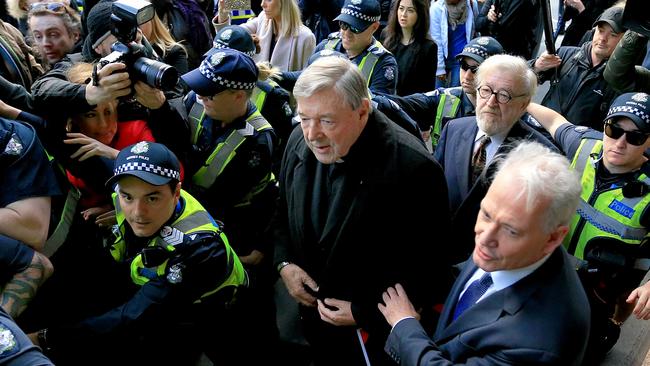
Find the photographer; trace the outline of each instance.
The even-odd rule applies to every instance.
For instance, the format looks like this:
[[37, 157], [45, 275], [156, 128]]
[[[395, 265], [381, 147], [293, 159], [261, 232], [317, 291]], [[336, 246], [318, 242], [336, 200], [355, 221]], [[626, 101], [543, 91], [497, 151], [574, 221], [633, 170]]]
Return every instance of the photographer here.
[[[127, 14], [134, 19], [125, 19], [118, 27], [110, 20], [116, 6], [133, 11], [143, 11], [132, 0], [122, 0], [114, 3], [110, 1], [101, 1], [91, 9], [88, 15], [89, 34], [85, 40], [82, 53], [69, 55], [57, 64], [55, 68], [38, 80], [33, 87], [33, 104], [36, 113], [47, 119], [58, 132], [62, 131], [66, 120], [71, 115], [90, 111], [97, 105], [115, 99], [121, 99], [118, 107], [120, 118], [124, 120], [141, 120], [158, 121], [150, 125], [157, 141], [165, 143], [172, 149], [177, 138], [178, 131], [169, 129], [171, 119], [182, 120], [183, 108], [180, 98], [168, 100], [161, 88], [151, 86], [141, 80], [135, 80], [133, 72], [122, 72], [132, 70], [134, 62], [139, 62], [144, 58], [146, 63], [153, 64], [151, 47], [141, 35], [142, 48], [132, 41], [140, 34], [137, 30], [136, 14]], [[111, 58], [98, 67], [88, 84], [71, 83], [67, 77], [67, 70], [75, 63], [82, 61], [91, 62], [99, 57]], [[140, 57], [136, 54], [129, 55], [136, 60], [120, 60], [114, 58], [113, 45], [122, 53], [137, 49], [145, 54]], [[143, 65], [140, 69], [146, 72], [152, 69], [149, 65]], [[123, 33], [126, 27], [131, 33], [125, 36], [113, 33]], [[138, 74], [138, 79], [151, 76]], [[132, 35], [134, 39], [123, 39]], [[166, 78], [171, 74], [165, 73]], [[165, 79], [164, 84], [170, 83]], [[159, 82], [163, 80], [152, 80]]]
[[610, 85], [613, 88], [619, 92], [624, 92], [637, 91], [650, 92], [650, 70], [641, 66], [635, 65], [636, 61], [645, 54], [648, 41], [648, 36], [629, 30], [625, 34], [615, 49], [604, 71], [604, 78]]

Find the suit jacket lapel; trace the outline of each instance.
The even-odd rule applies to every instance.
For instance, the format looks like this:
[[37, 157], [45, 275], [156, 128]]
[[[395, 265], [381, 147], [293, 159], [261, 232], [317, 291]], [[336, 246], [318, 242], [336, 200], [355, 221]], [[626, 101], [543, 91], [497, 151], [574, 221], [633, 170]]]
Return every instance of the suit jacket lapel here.
[[[292, 207], [300, 207], [303, 212], [297, 212], [289, 215], [296, 221], [294, 227], [299, 237], [304, 241], [306, 237], [305, 229], [307, 225], [312, 226], [306, 222], [307, 218], [311, 219], [311, 214], [309, 210], [310, 206], [310, 199], [308, 194], [312, 192], [314, 174], [313, 173], [314, 164], [316, 163], [311, 151], [305, 144], [297, 146], [295, 152], [298, 157], [298, 161], [294, 168], [293, 175], [294, 179], [292, 181], [293, 187], [286, 187], [287, 192], [292, 192], [295, 203]], [[313, 230], [309, 230], [311, 233]]]
[[467, 261], [462, 264], [463, 268], [453, 285], [451, 290], [445, 302], [441, 316], [436, 331], [436, 338], [453, 320], [453, 313], [459, 297], [466, 283], [476, 270], [477, 268], [470, 257]]
[[[478, 128], [475, 122], [472, 127], [468, 128], [463, 131], [457, 147], [456, 146], [458, 162], [455, 168], [459, 170], [459, 184], [465, 192], [468, 192], [470, 188], [470, 179], [472, 166], [473, 144]], [[467, 171], [462, 172], [463, 169]]]
[[[456, 321], [449, 324], [443, 329], [438, 328], [435, 339], [436, 342], [444, 343], [446, 339], [451, 338], [470, 329], [476, 328], [498, 320], [504, 313], [512, 315], [519, 311], [529, 297], [541, 287], [545, 285], [545, 281], [554, 273], [560, 270], [563, 260], [562, 248], [558, 247], [544, 264], [539, 268], [513, 285], [490, 295], [475, 305], [466, 310]], [[466, 276], [463, 282], [459, 276], [460, 285], [454, 284], [455, 295], [457, 300], [460, 291], [456, 291], [456, 287], [460, 287], [461, 291], [469, 276]], [[448, 312], [447, 308], [443, 314]], [[472, 267], [476, 267], [472, 262]], [[472, 269], [470, 276], [474, 271]], [[456, 300], [453, 301], [455, 306]]]

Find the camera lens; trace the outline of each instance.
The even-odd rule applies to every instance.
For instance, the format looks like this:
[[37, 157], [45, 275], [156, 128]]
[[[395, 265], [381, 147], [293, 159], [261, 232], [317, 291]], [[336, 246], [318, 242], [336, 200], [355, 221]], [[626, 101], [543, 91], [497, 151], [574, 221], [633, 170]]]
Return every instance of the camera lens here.
[[143, 57], [139, 57], [133, 64], [133, 69], [138, 78], [144, 81], [151, 86], [165, 91], [173, 89], [177, 83], [179, 78], [179, 73], [175, 68], [167, 64]]

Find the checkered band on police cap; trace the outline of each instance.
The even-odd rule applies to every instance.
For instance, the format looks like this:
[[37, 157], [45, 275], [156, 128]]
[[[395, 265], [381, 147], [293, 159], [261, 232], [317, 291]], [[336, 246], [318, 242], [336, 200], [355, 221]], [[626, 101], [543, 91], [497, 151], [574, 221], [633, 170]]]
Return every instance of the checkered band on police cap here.
[[646, 123], [650, 124], [650, 116], [642, 110], [636, 107], [626, 106], [617, 106], [609, 109], [608, 113], [608, 117], [609, 116], [622, 112], [625, 112], [629, 114], [633, 114], [641, 119]]
[[135, 171], [143, 171], [158, 175], [160, 176], [177, 180], [180, 180], [180, 172], [175, 170], [170, 169], [161, 167], [153, 164], [140, 162], [128, 162], [117, 166], [114, 170], [114, 175], [118, 175], [123, 173]]
[[[213, 43], [213, 48], [216, 49], [224, 49], [233, 48], [228, 45], [223, 43], [219, 40], [215, 40]], [[255, 51], [243, 51], [239, 50], [243, 53], [251, 57], [252, 57], [255, 55]]]
[[364, 14], [359, 11], [345, 7], [341, 9], [341, 14], [344, 14], [352, 16], [360, 19], [367, 22], [375, 22], [380, 20], [380, 15], [376, 16], [369, 16], [365, 14]]
[[234, 80], [230, 80], [220, 75], [216, 75], [213, 70], [209, 63], [204, 61], [200, 66], [199, 69], [202, 75], [213, 82], [218, 84], [223, 87], [227, 89], [233, 89], [248, 90], [252, 89], [256, 86], [256, 82], [252, 82], [248, 83]]
[[455, 58], [460, 59], [463, 57], [468, 57], [473, 59], [479, 63], [479, 64], [492, 55], [503, 53], [503, 48], [497, 40], [488, 36], [481, 36], [471, 40]]
[[486, 58], [488, 57], [488, 54], [485, 49], [476, 47], [468, 46], [464, 48], [462, 52], [465, 53], [470, 53]]
[[617, 97], [611, 105], [606, 117], [605, 120], [615, 117], [626, 117], [631, 119], [639, 129], [650, 133], [650, 95], [640, 92], [624, 93]]

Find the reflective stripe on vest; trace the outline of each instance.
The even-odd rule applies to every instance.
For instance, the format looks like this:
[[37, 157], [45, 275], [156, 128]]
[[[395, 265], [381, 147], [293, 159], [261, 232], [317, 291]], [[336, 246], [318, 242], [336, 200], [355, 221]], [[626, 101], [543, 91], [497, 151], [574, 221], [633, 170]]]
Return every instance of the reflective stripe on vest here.
[[[367, 86], [369, 86], [372, 74], [375, 66], [379, 60], [380, 56], [370, 51], [371, 48], [376, 47], [380, 49], [384, 50], [384, 52], [388, 52], [379, 41], [375, 40], [372, 46], [368, 47], [366, 55], [362, 59], [358, 66], [359, 70], [367, 82]], [[334, 50], [341, 41], [341, 38], [332, 38], [334, 39], [329, 39], [324, 48], [327, 49]]]
[[611, 217], [601, 213], [581, 199], [577, 211], [580, 216], [598, 229], [611, 234], [621, 237], [621, 238], [639, 241], [643, 239], [647, 233], [646, 228], [635, 228], [629, 227]]
[[[583, 139], [572, 160], [571, 167], [581, 174], [581, 180], [582, 190], [577, 214], [573, 216], [568, 233], [564, 240], [565, 247], [577, 258], [584, 259], [585, 249], [590, 241], [600, 238], [612, 238], [618, 240], [623, 244], [639, 245], [649, 232], [640, 223], [641, 216], [650, 203], [650, 193], [640, 197], [627, 198], [623, 196], [622, 187], [617, 187], [604, 191], [593, 197], [596, 184], [597, 167], [593, 162], [591, 155], [601, 156], [602, 150], [602, 141], [594, 139]], [[644, 173], [637, 178], [647, 184], [650, 184], [650, 179]]]
[[188, 118], [190, 125], [191, 138], [192, 144], [196, 144], [198, 140], [199, 135], [202, 129], [202, 122], [204, 118], [205, 111], [204, 106], [199, 103], [195, 101], [192, 106], [188, 114]]
[[[55, 229], [46, 241], [42, 253], [48, 257], [54, 254], [67, 238], [75, 216], [77, 205], [81, 196], [81, 192], [76, 187], [69, 185], [68, 190], [61, 215]], [[64, 177], [66, 176], [66, 171], [60, 164], [55, 161], [53, 156], [46, 150], [44, 149], [46, 155], [50, 163], [56, 166]]]
[[[200, 298], [206, 297], [227, 286], [239, 286], [245, 284], [247, 280], [245, 271], [239, 259], [230, 246], [227, 238], [220, 228], [215, 225], [211, 217], [196, 199], [182, 189], [181, 196], [185, 204], [183, 212], [170, 226], [182, 232], [186, 235], [202, 232], [211, 232], [219, 235], [226, 250], [228, 277], [214, 289], [203, 294]], [[144, 285], [150, 280], [165, 274], [168, 260], [156, 267], [150, 268], [144, 267], [140, 253], [130, 263], [131, 280], [137, 285]], [[124, 214], [120, 208], [116, 193], [113, 195], [120, 235], [111, 248], [111, 253], [117, 261], [125, 261], [126, 244], [123, 239], [125, 220]], [[146, 246], [160, 246], [171, 252], [175, 250], [174, 246], [166, 243], [159, 235], [152, 239]]]
[[192, 181], [195, 186], [206, 189], [212, 186], [219, 175], [236, 154], [236, 150], [248, 137], [253, 135], [256, 131], [260, 131], [270, 129], [271, 125], [263, 118], [258, 110], [247, 118], [245, 127], [231, 132], [224, 142], [218, 144], [201, 168], [192, 176]]
[[435, 149], [438, 143], [441, 134], [443, 118], [455, 117], [460, 105], [461, 98], [450, 94], [446, 89], [441, 96], [438, 104], [436, 116], [434, 123], [433, 128], [431, 135], [433, 148]]
[[267, 94], [268, 93], [264, 91], [258, 87], [256, 87], [253, 91], [253, 92], [250, 99], [254, 104], [256, 106], [257, 110], [261, 112], [264, 106], [266, 100]]
[[[195, 100], [188, 114], [188, 119], [190, 124], [191, 140], [193, 144], [196, 144], [200, 135], [201, 131], [203, 127], [202, 122], [205, 116], [205, 110], [203, 105], [199, 103]], [[254, 103], [257, 108], [257, 110], [261, 112], [265, 102], [266, 97], [266, 93], [258, 87], [254, 87], [250, 100]], [[269, 84], [276, 86], [279, 84], [272, 82], [269, 82]], [[259, 100], [261, 94], [264, 94], [261, 100]]]
[[49, 257], [54, 254], [65, 241], [72, 225], [75, 216], [77, 205], [81, 196], [80, 191], [75, 187], [71, 186], [68, 191], [60, 219], [55, 229], [48, 238], [43, 249], [43, 254]]

